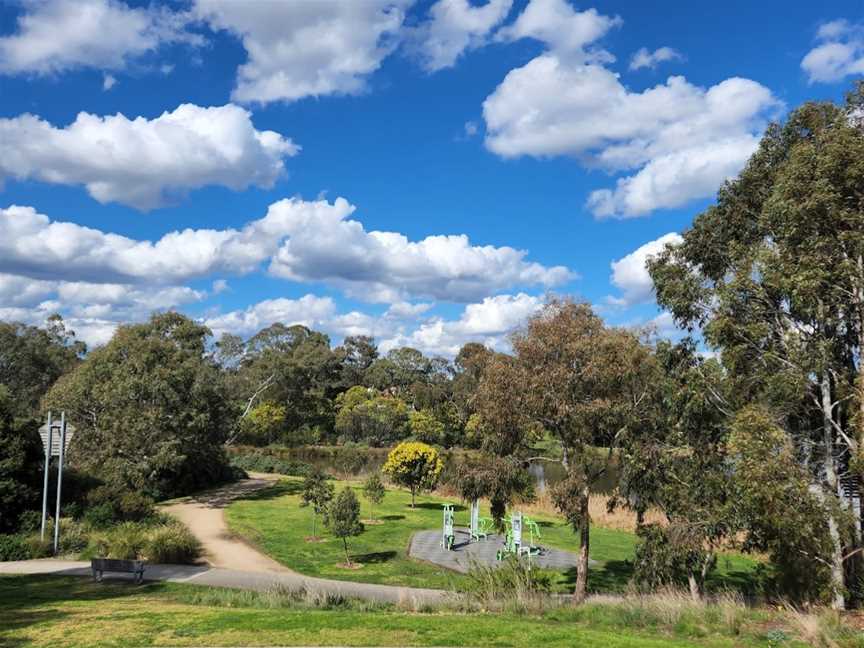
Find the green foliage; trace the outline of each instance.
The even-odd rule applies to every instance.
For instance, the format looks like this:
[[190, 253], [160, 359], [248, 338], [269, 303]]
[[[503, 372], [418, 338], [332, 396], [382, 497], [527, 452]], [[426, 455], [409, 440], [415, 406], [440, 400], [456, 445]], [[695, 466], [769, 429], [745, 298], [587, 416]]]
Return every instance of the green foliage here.
[[373, 446], [385, 446], [405, 438], [410, 432], [407, 404], [401, 399], [359, 386], [355, 386], [339, 396], [336, 401], [338, 410], [336, 418], [336, 430], [344, 441], [363, 442]]
[[374, 520], [374, 507], [382, 502], [386, 493], [385, 487], [378, 473], [371, 473], [363, 485], [363, 495], [370, 504], [370, 519]]
[[507, 506], [517, 501], [528, 502], [534, 499], [534, 480], [520, 461], [512, 457], [483, 456], [465, 457], [457, 462], [451, 482], [464, 500], [469, 502], [476, 499], [487, 498], [490, 502], [490, 512], [498, 528], [503, 529]]
[[687, 552], [682, 550], [670, 535], [669, 529], [657, 524], [647, 524], [636, 530], [640, 540], [635, 553], [633, 578], [640, 590], [649, 592], [659, 590], [664, 587], [672, 587], [679, 586], [686, 582], [690, 569]]
[[0, 562], [11, 561], [27, 560], [31, 558], [30, 549], [22, 536], [16, 535], [0, 535]]
[[40, 469], [44, 463], [40, 440], [33, 424], [16, 424], [13, 415], [14, 407], [12, 396], [6, 387], [0, 383], [0, 533], [14, 531], [18, 528], [20, 515], [28, 509], [38, 506]]
[[232, 453], [230, 459], [231, 465], [243, 470], [251, 472], [272, 473], [293, 476], [307, 476], [313, 469], [311, 465], [301, 461], [281, 458], [273, 454], [265, 447], [252, 452]]
[[748, 534], [744, 547], [770, 553], [777, 575], [775, 586], [781, 593], [797, 601], [826, 599], [830, 592], [830, 574], [826, 564], [813, 558], [830, 554], [831, 543], [823, 511], [809, 488], [809, 479], [804, 468], [796, 460], [794, 448], [789, 438], [777, 424], [770, 411], [758, 406], [751, 406], [741, 410], [734, 419], [729, 444], [729, 454], [734, 470], [734, 498], [744, 517]]
[[150, 562], [162, 564], [193, 564], [201, 557], [202, 549], [200, 542], [183, 524], [173, 523], [157, 527], [148, 533], [146, 542], [143, 548], [143, 553]]
[[[817, 520], [807, 522], [809, 545], [811, 564], [831, 564], [832, 606], [842, 608], [864, 571], [864, 559], [843, 556], [861, 556], [862, 539], [850, 539], [839, 482], [864, 442], [864, 389], [860, 360], [864, 346], [864, 199], [864, 131], [860, 115], [864, 100], [864, 83], [858, 81], [843, 106], [828, 102], [807, 102], [790, 113], [784, 122], [770, 126], [742, 173], [719, 190], [716, 202], [696, 218], [680, 244], [669, 246], [648, 263], [660, 307], [668, 309], [681, 327], [700, 328], [708, 345], [719, 350], [730, 381], [728, 408], [732, 413], [752, 404], [778, 413], [776, 431], [786, 436], [784, 453], [796, 463], [795, 480], [803, 476], [819, 506], [815, 508], [795, 492], [808, 514], [816, 515], [829, 530], [830, 544], [823, 545], [816, 532]], [[754, 544], [764, 542], [757, 530], [768, 522], [756, 508], [748, 508]]]
[[75, 333], [67, 329], [58, 314], [49, 318], [45, 328], [39, 328], [19, 323], [0, 322], [0, 384], [5, 385], [11, 397], [10, 404], [14, 418], [36, 420], [39, 410], [39, 401], [57, 379], [75, 367], [87, 348], [83, 343], [75, 340]]
[[418, 442], [403, 442], [394, 448], [389, 454], [382, 470], [394, 483], [409, 488], [411, 492], [413, 509], [416, 492], [433, 489], [443, 468], [443, 464], [436, 449], [426, 444]]
[[301, 506], [311, 506], [313, 514], [313, 518], [312, 537], [315, 537], [316, 516], [325, 513], [329, 504], [334, 496], [335, 490], [333, 485], [329, 482], [326, 474], [319, 470], [315, 469], [310, 472], [303, 481], [301, 500]]
[[180, 494], [217, 483], [228, 477], [227, 460], [222, 445], [227, 427], [225, 397], [216, 365], [204, 358], [207, 329], [176, 313], [155, 314], [147, 324], [121, 326], [107, 345], [91, 352], [80, 366], [57, 382], [45, 398], [46, 407], [66, 410], [68, 419], [76, 425], [77, 433], [69, 454], [70, 464], [100, 477], [110, 486], [142, 493], [157, 499]]
[[254, 445], [262, 445], [271, 444], [277, 439], [284, 428], [287, 417], [287, 409], [284, 405], [280, 405], [270, 401], [265, 401], [252, 408], [247, 417], [242, 420], [242, 441]]
[[88, 506], [84, 514], [84, 518], [95, 526], [106, 526], [114, 522], [122, 522], [126, 521], [135, 522], [142, 521], [154, 515], [155, 511], [153, 499], [143, 494], [126, 489], [119, 490], [103, 484], [89, 492], [87, 496]]
[[360, 520], [360, 505], [354, 491], [347, 485], [338, 495], [326, 511], [326, 523], [331, 533], [342, 540], [345, 552], [346, 564], [351, 565], [347, 538], [360, 535], [364, 530], [364, 526]]
[[409, 413], [409, 424], [411, 435], [417, 440], [429, 444], [435, 445], [442, 444], [445, 440], [445, 428], [444, 424], [437, 420], [435, 416], [427, 410], [413, 411]]

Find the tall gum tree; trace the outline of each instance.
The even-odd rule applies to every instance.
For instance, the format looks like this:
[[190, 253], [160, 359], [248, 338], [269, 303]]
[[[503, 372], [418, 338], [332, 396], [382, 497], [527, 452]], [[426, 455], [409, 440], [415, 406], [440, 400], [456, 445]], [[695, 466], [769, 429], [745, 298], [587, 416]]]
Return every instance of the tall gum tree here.
[[606, 471], [618, 441], [639, 416], [640, 406], [648, 393], [647, 368], [650, 364], [650, 353], [631, 332], [607, 328], [587, 304], [564, 300], [552, 300], [520, 330], [512, 335], [513, 356], [498, 355], [487, 363], [476, 397], [476, 405], [484, 423], [483, 428], [492, 441], [485, 446], [500, 456], [517, 455], [528, 448], [539, 430], [552, 435], [559, 444], [566, 477], [553, 494], [556, 504], [579, 535], [580, 546], [574, 602], [581, 603], [586, 596], [590, 543], [590, 520], [588, 504], [592, 486]]
[[811, 480], [810, 492], [820, 504], [833, 543], [828, 555], [813, 558], [830, 566], [833, 607], [842, 608], [860, 573], [862, 544], [860, 500], [846, 495], [860, 490], [862, 469], [861, 439], [864, 422], [864, 382], [861, 378], [861, 353], [864, 348], [864, 85], [860, 83], [843, 104], [806, 103], [790, 114], [786, 122], [768, 127], [759, 148], [740, 175], [720, 189], [716, 203], [697, 217], [679, 246], [671, 246], [648, 264], [660, 305], [670, 309], [678, 324], [691, 329], [701, 327], [708, 345], [722, 350], [723, 363], [736, 384], [740, 402], [763, 402], [784, 414], [782, 424]]

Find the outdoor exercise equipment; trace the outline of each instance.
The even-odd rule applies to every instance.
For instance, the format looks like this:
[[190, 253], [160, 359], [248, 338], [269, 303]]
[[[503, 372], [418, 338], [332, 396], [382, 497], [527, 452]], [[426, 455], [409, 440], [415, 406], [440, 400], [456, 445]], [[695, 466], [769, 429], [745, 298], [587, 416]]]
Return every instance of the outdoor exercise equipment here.
[[[539, 540], [540, 536], [539, 525], [533, 520], [524, 516], [521, 512], [511, 513], [506, 525], [504, 547], [496, 553], [497, 560], [502, 560], [508, 555], [522, 556], [526, 555], [530, 557], [541, 554], [541, 547], [534, 544], [535, 534]], [[528, 529], [529, 541], [527, 545], [523, 544], [523, 533], [524, 529]]]
[[454, 508], [452, 504], [445, 504], [443, 507], [443, 521], [442, 544], [442, 548], [446, 550], [452, 550], [454, 539]]
[[471, 504], [470, 517], [470, 523], [469, 527], [470, 535], [472, 541], [478, 541], [481, 539], [486, 540], [492, 528], [492, 523], [491, 519], [479, 516], [479, 500], [473, 500]]

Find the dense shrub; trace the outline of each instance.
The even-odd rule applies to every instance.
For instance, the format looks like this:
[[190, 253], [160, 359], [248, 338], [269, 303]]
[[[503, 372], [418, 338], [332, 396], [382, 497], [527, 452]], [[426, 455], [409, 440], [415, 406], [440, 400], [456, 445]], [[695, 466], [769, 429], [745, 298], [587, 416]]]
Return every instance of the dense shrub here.
[[149, 522], [125, 522], [108, 529], [93, 534], [86, 553], [93, 556], [121, 559], [144, 559], [156, 563], [183, 564], [193, 563], [200, 557], [202, 550], [200, 544], [187, 528], [175, 520], [162, 521], [152, 517]]
[[101, 528], [106, 527], [115, 522], [140, 522], [152, 516], [155, 512], [154, 501], [145, 495], [124, 489], [118, 490], [107, 485], [103, 485], [91, 491], [88, 496], [88, 507], [84, 513], [84, 519], [94, 527]]
[[301, 461], [281, 459], [262, 450], [244, 454], [234, 454], [231, 459], [232, 466], [250, 472], [272, 473], [305, 477], [311, 472], [312, 468], [310, 464]]
[[157, 527], [151, 531], [144, 548], [144, 555], [150, 562], [169, 564], [192, 564], [201, 556], [202, 548], [197, 538], [184, 526], [178, 523]]
[[18, 535], [0, 535], [0, 562], [7, 561], [28, 560], [31, 556], [29, 548], [24, 538]]
[[131, 522], [125, 522], [103, 532], [94, 534], [91, 540], [92, 553], [101, 557], [117, 559], [135, 559], [141, 556], [147, 539], [146, 534], [147, 530], [145, 526], [139, 523]]

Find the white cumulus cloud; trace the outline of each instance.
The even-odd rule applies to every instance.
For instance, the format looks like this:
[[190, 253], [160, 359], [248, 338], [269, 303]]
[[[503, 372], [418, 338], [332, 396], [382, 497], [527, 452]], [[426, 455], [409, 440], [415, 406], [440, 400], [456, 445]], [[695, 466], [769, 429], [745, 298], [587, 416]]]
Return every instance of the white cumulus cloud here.
[[602, 15], [592, 8], [584, 11], [577, 11], [565, 0], [531, 0], [513, 24], [502, 28], [496, 35], [497, 39], [507, 41], [530, 38], [543, 42], [558, 55], [573, 60], [582, 60], [586, 58], [601, 60], [614, 60], [609, 53], [602, 50], [590, 50], [589, 46], [604, 36], [609, 30], [622, 24], [620, 17]]
[[464, 52], [484, 45], [493, 29], [505, 20], [513, 4], [513, 0], [487, 0], [482, 4], [473, 4], [468, 0], [438, 0], [429, 10], [429, 18], [413, 32], [414, 47], [424, 69], [431, 72], [451, 67]]
[[627, 89], [616, 74], [600, 64], [571, 61], [547, 52], [509, 73], [483, 105], [487, 148], [502, 157], [509, 158], [527, 155], [537, 157], [570, 156], [590, 167], [599, 167], [611, 173], [631, 173], [619, 180], [615, 189], [592, 193], [588, 205], [596, 216], [632, 217], [647, 214], [658, 208], [682, 206], [691, 200], [710, 196], [728, 176], [738, 173], [754, 150], [765, 124], [781, 105], [769, 90], [755, 81], [733, 77], [706, 89], [689, 83], [683, 76], [672, 76], [664, 83], [637, 93]]
[[188, 191], [210, 185], [222, 185], [238, 191], [253, 185], [269, 188], [284, 171], [284, 158], [298, 153], [300, 147], [275, 131], [259, 131], [254, 128], [249, 112], [233, 104], [208, 108], [184, 104], [153, 119], [139, 118], [130, 119], [121, 114], [104, 117], [82, 112], [67, 127], [58, 127], [30, 114], [0, 120], [0, 178], [33, 179], [56, 184], [85, 186], [89, 194], [101, 203], [118, 202], [144, 210], [157, 207]]
[[77, 68], [118, 69], [124, 68], [130, 60], [156, 50], [165, 43], [180, 42], [198, 44], [202, 42], [201, 36], [186, 31], [187, 16], [156, 6], [133, 8], [117, 0], [26, 0], [13, 33], [0, 36], [0, 73], [13, 74], [23, 73], [50, 74]]
[[655, 69], [661, 63], [676, 60], [682, 60], [683, 56], [676, 50], [667, 46], [663, 46], [653, 51], [653, 52], [644, 47], [640, 48], [632, 57], [628, 68], [633, 71], [645, 68]]
[[293, 209], [291, 202], [283, 201], [272, 206], [268, 215], [288, 237], [274, 256], [270, 265], [271, 274], [296, 281], [319, 282], [340, 287], [349, 295], [370, 301], [395, 302], [410, 297], [425, 297], [463, 302], [475, 300], [513, 286], [539, 285], [549, 287], [563, 283], [573, 278], [573, 272], [562, 266], [549, 267], [525, 260], [526, 252], [505, 246], [501, 247], [472, 245], [467, 235], [435, 235], [413, 242], [399, 232], [367, 231], [359, 221], [347, 219], [347, 210], [303, 212]]
[[676, 233], [669, 233], [641, 246], [631, 253], [620, 259], [611, 262], [612, 274], [609, 281], [623, 293], [620, 297], [608, 297], [607, 302], [620, 306], [628, 306], [649, 301], [653, 298], [654, 285], [648, 272], [647, 265], [648, 260], [662, 251], [669, 244], [676, 245], [682, 242], [682, 237]]
[[133, 239], [68, 222], [56, 221], [28, 206], [14, 206], [0, 210], [0, 272], [42, 279], [63, 279], [96, 282], [171, 284], [217, 273], [244, 274], [258, 270], [268, 260], [270, 274], [295, 281], [325, 283], [368, 301], [392, 303], [423, 296], [459, 302], [476, 300], [515, 286], [554, 286], [570, 280], [575, 275], [563, 266], [549, 267], [525, 260], [526, 252], [507, 247], [473, 246], [465, 235], [431, 236], [415, 242], [396, 232], [366, 231], [359, 221], [348, 219], [356, 208], [341, 197], [332, 202], [285, 199], [272, 204], [263, 218], [249, 222], [242, 229], [189, 229], [171, 232], [154, 241]]
[[452, 357], [456, 355], [461, 347], [468, 342], [478, 342], [499, 350], [505, 350], [508, 346], [507, 336], [526, 321], [531, 316], [541, 309], [544, 303], [543, 298], [520, 293], [516, 295], [501, 295], [485, 298], [480, 302], [467, 305], [458, 320], [450, 320], [439, 317], [430, 318], [412, 330], [408, 330], [383, 340], [380, 345], [383, 351], [402, 346], [411, 346], [430, 354]]
[[408, 0], [362, 0], [358, 1], [328, 0], [275, 2], [220, 0], [195, 0], [195, 13], [213, 28], [226, 30], [241, 38], [248, 59], [238, 70], [233, 99], [243, 103], [256, 102], [293, 101], [310, 96], [355, 94], [365, 90], [367, 77], [379, 68], [383, 60], [397, 45]]
[[807, 53], [801, 62], [801, 66], [811, 83], [818, 82], [828, 83], [841, 81], [848, 76], [864, 75], [864, 25], [853, 24], [846, 20], [840, 19], [823, 24], [819, 29], [816, 37], [817, 45]]

